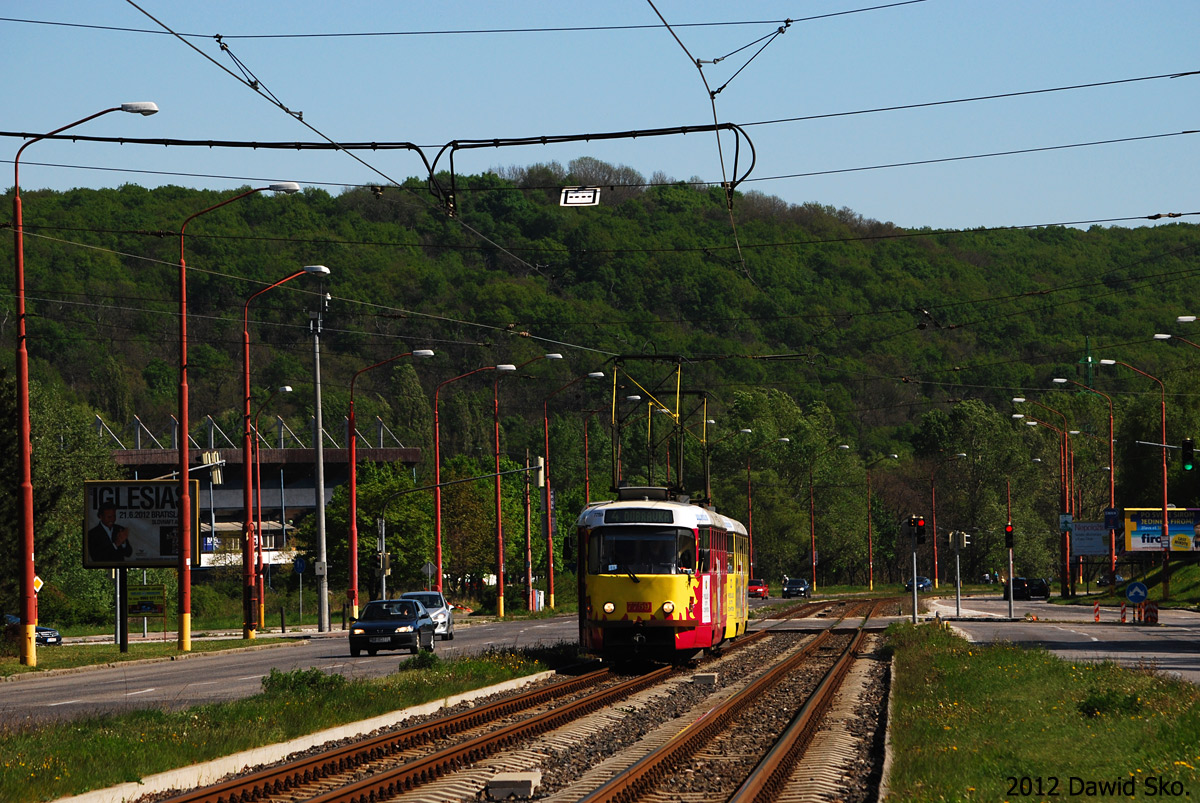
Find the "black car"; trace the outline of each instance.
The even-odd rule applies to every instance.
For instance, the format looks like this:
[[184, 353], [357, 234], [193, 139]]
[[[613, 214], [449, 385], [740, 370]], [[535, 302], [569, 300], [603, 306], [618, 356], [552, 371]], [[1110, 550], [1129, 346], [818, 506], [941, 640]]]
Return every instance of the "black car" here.
[[809, 598], [811, 594], [809, 581], [803, 578], [789, 578], [785, 579], [782, 588], [782, 597], [786, 599], [793, 597], [798, 597]]
[[1031, 598], [1030, 594], [1029, 581], [1023, 577], [1014, 577], [1010, 582], [1005, 584], [1004, 599], [1012, 599], [1016, 600], [1020, 599], [1027, 600]]
[[1125, 582], [1125, 578], [1121, 575], [1119, 573], [1114, 575], [1106, 572], [1097, 579], [1096, 584], [1099, 586], [1103, 586], [1114, 585], [1113, 579], [1115, 579], [1115, 585], [1120, 585]]
[[[39, 625], [35, 628], [35, 640], [37, 645], [48, 646], [56, 646], [62, 644], [62, 636], [56, 629]], [[5, 626], [9, 629], [18, 629], [20, 626], [20, 618], [12, 614], [5, 614]]]
[[[918, 592], [925, 591], [931, 591], [933, 588], [933, 583], [929, 578], [922, 576], [916, 576], [916, 586]], [[913, 589], [913, 580], [910, 579], [905, 585], [905, 590], [911, 592]]]
[[1049, 581], [1044, 578], [1035, 578], [1027, 581], [1027, 590], [1029, 599], [1049, 599], [1051, 594]]
[[427, 610], [419, 601], [411, 599], [373, 600], [365, 606], [360, 617], [352, 623], [349, 633], [349, 646], [351, 655], [357, 657], [364, 648], [370, 656], [381, 650], [407, 649], [415, 655], [422, 646], [431, 653], [434, 649], [435, 624]]

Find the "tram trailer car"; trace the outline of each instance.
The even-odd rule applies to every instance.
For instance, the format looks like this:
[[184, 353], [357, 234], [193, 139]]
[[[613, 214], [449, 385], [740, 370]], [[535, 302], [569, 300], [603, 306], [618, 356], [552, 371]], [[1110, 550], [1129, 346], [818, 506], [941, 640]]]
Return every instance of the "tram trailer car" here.
[[701, 505], [671, 500], [664, 488], [621, 488], [618, 500], [592, 503], [581, 514], [577, 522], [580, 644], [585, 651], [610, 660], [643, 659], [685, 661], [747, 631], [748, 538], [744, 525]]

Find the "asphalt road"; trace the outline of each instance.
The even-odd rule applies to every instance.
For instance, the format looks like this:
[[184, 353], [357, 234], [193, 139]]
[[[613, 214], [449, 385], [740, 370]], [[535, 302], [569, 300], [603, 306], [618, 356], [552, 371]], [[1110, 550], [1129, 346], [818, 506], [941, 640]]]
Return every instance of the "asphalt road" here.
[[[10, 725], [77, 718], [91, 714], [146, 708], [176, 709], [250, 696], [261, 691], [261, 681], [273, 668], [281, 671], [314, 668], [351, 677], [387, 676], [411, 656], [403, 652], [382, 652], [374, 656], [349, 657], [347, 633], [337, 630], [326, 634], [311, 633], [281, 646], [262, 645], [214, 653], [191, 653], [175, 659], [133, 662], [112, 666], [19, 675], [0, 685], [0, 720]], [[978, 642], [1004, 641], [1024, 646], [1041, 646], [1070, 661], [1113, 660], [1129, 666], [1147, 665], [1200, 684], [1200, 614], [1162, 610], [1158, 627], [1118, 623], [1119, 609], [1104, 608], [1099, 625], [1092, 620], [1092, 608], [1055, 606], [1042, 601], [1013, 603], [1015, 620], [1008, 620], [1008, 602], [995, 595], [962, 598], [960, 618], [956, 618], [955, 598], [924, 599], [930, 615], [939, 614], [968, 639]], [[446, 657], [498, 649], [553, 645], [577, 640], [577, 618], [572, 614], [546, 619], [498, 622], [458, 620], [454, 641], [435, 641], [436, 654]], [[778, 599], [750, 601], [751, 608], [780, 603]], [[1039, 621], [1025, 620], [1027, 613]]]
[[[19, 675], [0, 685], [0, 721], [11, 724], [73, 719], [91, 714], [146, 708], [176, 709], [251, 696], [261, 691], [261, 681], [273, 668], [281, 671], [314, 668], [351, 677], [376, 677], [394, 673], [399, 663], [410, 659], [408, 652], [382, 652], [374, 656], [349, 657], [347, 633], [337, 630], [325, 634], [311, 633], [286, 645], [264, 645], [211, 653], [191, 653], [175, 659], [131, 662], [112, 666]], [[435, 652], [443, 657], [482, 652], [492, 649], [544, 646], [577, 641], [577, 619], [572, 615], [547, 619], [483, 623], [456, 622], [455, 639], [435, 642]]]
[[1039, 646], [1062, 658], [1072, 661], [1113, 661], [1127, 667], [1150, 667], [1194, 683], [1200, 683], [1200, 612], [1160, 610], [1158, 626], [1129, 622], [1120, 624], [1120, 606], [1102, 606], [1098, 624], [1092, 607], [1052, 605], [1044, 601], [1013, 601], [1015, 620], [1008, 620], [1008, 602], [996, 594], [982, 597], [964, 597], [961, 603], [962, 618], [955, 619], [956, 603], [953, 597], [926, 601], [930, 613], [938, 613], [968, 640], [985, 643], [1004, 641], [1020, 646]]

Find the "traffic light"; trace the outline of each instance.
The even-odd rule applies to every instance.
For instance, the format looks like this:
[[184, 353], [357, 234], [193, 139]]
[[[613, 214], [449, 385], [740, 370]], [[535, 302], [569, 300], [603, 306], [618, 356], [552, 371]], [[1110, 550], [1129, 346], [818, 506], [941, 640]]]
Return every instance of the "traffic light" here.
[[917, 516], [915, 525], [918, 544], [924, 544], [926, 535], [925, 524], [925, 520], [923, 516]]
[[1014, 544], [1014, 528], [1011, 521], [1004, 526], [1005, 538], [1005, 544], [1006, 548], [1013, 548]]
[[1194, 440], [1191, 438], [1185, 438], [1182, 443], [1182, 455], [1183, 471], [1189, 471], [1193, 470], [1194, 464]]

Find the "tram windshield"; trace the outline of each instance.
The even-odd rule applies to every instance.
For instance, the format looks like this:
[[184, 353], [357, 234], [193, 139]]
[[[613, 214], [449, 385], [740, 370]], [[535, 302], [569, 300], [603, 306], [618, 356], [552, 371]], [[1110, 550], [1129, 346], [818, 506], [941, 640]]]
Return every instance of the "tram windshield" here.
[[608, 526], [590, 532], [588, 551], [588, 570], [590, 574], [678, 574], [691, 573], [695, 566], [695, 532], [689, 529], [676, 527]]

